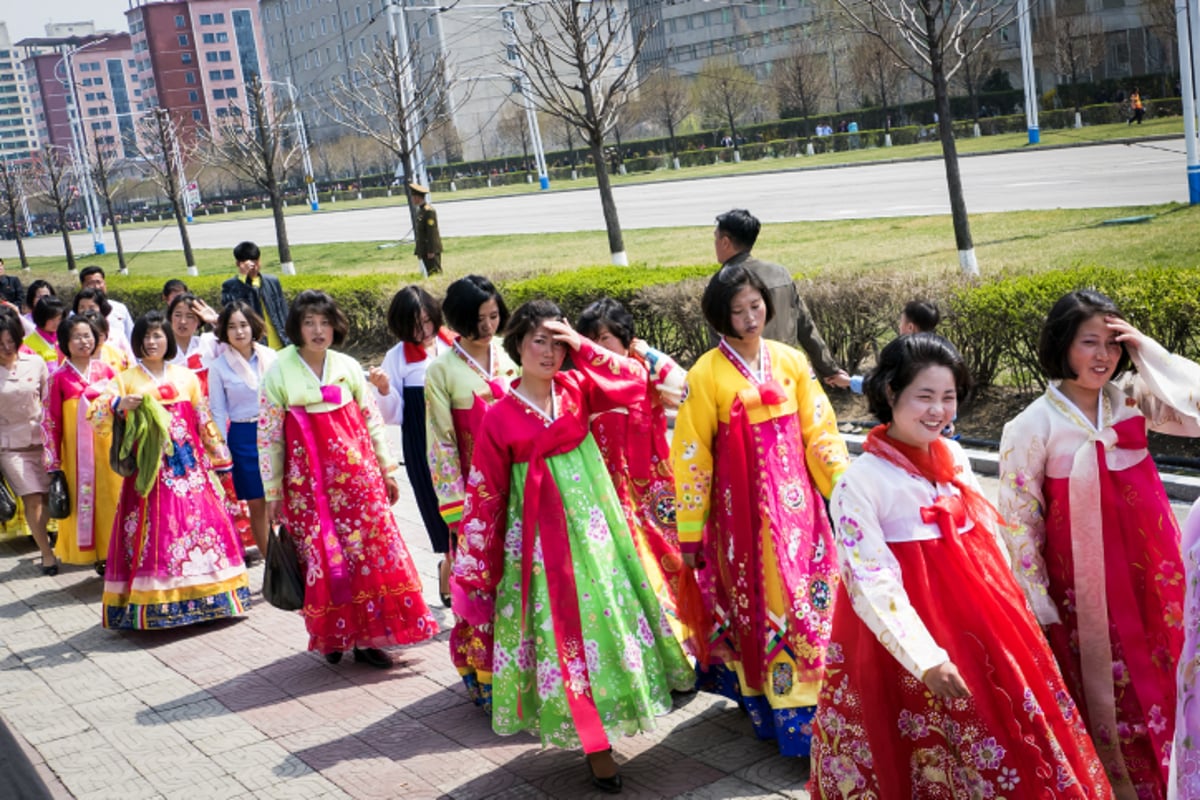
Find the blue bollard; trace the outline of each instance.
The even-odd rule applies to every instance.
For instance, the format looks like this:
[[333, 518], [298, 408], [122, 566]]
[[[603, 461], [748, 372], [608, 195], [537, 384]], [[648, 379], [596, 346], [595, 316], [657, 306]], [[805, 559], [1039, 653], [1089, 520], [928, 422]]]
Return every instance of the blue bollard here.
[[1038, 144], [1040, 141], [1040, 132], [1039, 128], [1028, 128], [1028, 144]]
[[550, 182], [548, 177], [539, 177], [540, 190], [548, 190], [550, 186]]
[[96, 242], [94, 248], [94, 255], [104, 255], [106, 252], [106, 246], [101, 242]]
[[1200, 204], [1200, 164], [1189, 165], [1187, 169], [1188, 184], [1189, 190], [1189, 204], [1194, 205]]

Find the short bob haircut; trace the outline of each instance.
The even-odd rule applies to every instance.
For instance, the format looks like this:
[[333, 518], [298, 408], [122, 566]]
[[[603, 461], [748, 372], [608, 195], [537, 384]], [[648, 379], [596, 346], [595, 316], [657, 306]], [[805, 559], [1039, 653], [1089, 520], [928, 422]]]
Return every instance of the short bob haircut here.
[[[185, 292], [174, 297], [168, 305], [167, 310], [167, 317], [168, 321], [172, 320], [174, 312], [179, 305], [186, 304], [189, 311], [195, 314], [192, 304], [198, 299], [193, 293]], [[197, 313], [198, 325], [198, 330], [206, 327]]]
[[43, 288], [49, 290], [49, 296], [58, 296], [52, 284], [42, 278], [34, 281], [27, 287], [25, 301], [25, 307], [32, 311], [35, 305], [38, 294]]
[[918, 299], [909, 301], [904, 307], [902, 312], [906, 319], [916, 327], [919, 332], [933, 332], [939, 323], [941, 318], [940, 312], [936, 304], [932, 302]]
[[971, 387], [971, 379], [965, 363], [956, 348], [946, 339], [935, 333], [917, 333], [898, 337], [885, 346], [880, 354], [876, 368], [867, 376], [863, 388], [870, 412], [883, 423], [890, 423], [893, 418], [892, 401], [906, 389], [921, 371], [930, 366], [943, 366], [950, 370], [954, 378], [957, 395], [960, 401], [965, 398]]
[[503, 331], [503, 347], [515, 364], [520, 364], [520, 350], [525, 338], [532, 333], [546, 320], [566, 321], [559, 306], [552, 301], [544, 299], [535, 299], [522, 304], [512, 315]]
[[580, 316], [576, 328], [580, 334], [595, 341], [602, 327], [618, 339], [627, 350], [635, 337], [635, 324], [632, 316], [621, 303], [612, 298], [604, 297], [586, 307]]
[[317, 290], [304, 290], [293, 299], [285, 325], [285, 332], [289, 340], [299, 347], [303, 345], [302, 325], [305, 315], [317, 314], [325, 317], [333, 328], [333, 347], [340, 347], [347, 337], [349, 330], [348, 320], [332, 298], [325, 292]]
[[72, 307], [72, 311], [75, 315], [80, 313], [79, 308], [81, 301], [88, 300], [95, 302], [102, 314], [106, 316], [111, 312], [112, 308], [111, 304], [107, 299], [105, 292], [101, 290], [93, 288], [85, 288], [76, 293], [73, 300]]
[[265, 324], [263, 320], [247, 302], [240, 300], [235, 300], [224, 307], [217, 320], [215, 327], [215, 335], [219, 342], [229, 344], [228, 329], [232, 315], [240, 312], [249, 324], [253, 341], [258, 342], [265, 334]]
[[12, 309], [4, 306], [0, 306], [0, 334], [7, 332], [10, 336], [15, 346], [20, 347], [26, 335], [20, 316]]
[[162, 359], [168, 362], [174, 359], [177, 354], [177, 348], [174, 336], [167, 318], [160, 311], [154, 310], [139, 317], [134, 326], [131, 338], [131, 347], [136, 358], [141, 359], [145, 357], [143, 346], [145, 338], [151, 329], [161, 330], [167, 339], [167, 347]]
[[446, 322], [453, 331], [469, 339], [479, 339], [479, 308], [489, 300], [495, 299], [497, 304], [500, 316], [498, 330], [504, 331], [508, 325], [509, 313], [503, 299], [490, 280], [485, 277], [477, 275], [469, 275], [451, 283], [442, 304], [442, 309]]
[[[1069, 352], [1080, 326], [1086, 321], [1096, 316], [1112, 316], [1125, 319], [1112, 299], [1097, 291], [1086, 289], [1068, 293], [1059, 299], [1051, 309], [1041, 329], [1038, 348], [1038, 361], [1047, 377], [1053, 380], [1065, 380], [1078, 378], [1069, 363]], [[1130, 369], [1132, 362], [1126, 347], [1122, 342], [1121, 353], [1113, 379]]]
[[441, 329], [443, 322], [441, 307], [437, 300], [422, 288], [416, 285], [409, 285], [398, 291], [392, 299], [387, 314], [387, 325], [390, 332], [400, 341], [418, 345], [422, 343], [422, 327], [420, 322], [422, 311], [429, 318], [436, 332]]
[[56, 296], [43, 296], [33, 308], [32, 319], [36, 327], [44, 328], [47, 323], [56, 318], [62, 317], [65, 312], [65, 304]]
[[80, 315], [75, 315], [68, 318], [61, 323], [57, 333], [57, 347], [65, 357], [70, 358], [69, 345], [71, 334], [76, 327], [85, 326], [91, 330], [94, 341], [90, 355], [94, 355], [100, 345], [100, 339], [97, 329], [90, 316]]
[[762, 298], [766, 311], [766, 322], [770, 322], [774, 317], [774, 308], [771, 296], [763, 280], [755, 273], [746, 269], [742, 264], [734, 264], [721, 268], [710, 280], [701, 298], [701, 309], [708, 324], [720, 334], [730, 338], [737, 338], [731, 322], [733, 298], [744, 288], [750, 287], [758, 291]]
[[746, 250], [752, 249], [756, 242], [761, 229], [761, 222], [746, 209], [733, 209], [716, 217], [716, 224], [718, 232], [729, 237], [738, 246]]
[[244, 241], [235, 246], [233, 250], [233, 256], [236, 262], [251, 260], [258, 261], [261, 257], [261, 252], [259, 247], [254, 242]]

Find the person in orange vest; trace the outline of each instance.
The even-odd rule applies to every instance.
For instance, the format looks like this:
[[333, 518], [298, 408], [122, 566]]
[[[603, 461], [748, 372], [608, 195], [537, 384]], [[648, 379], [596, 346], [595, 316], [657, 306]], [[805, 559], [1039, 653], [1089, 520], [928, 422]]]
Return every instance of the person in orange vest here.
[[1135, 87], [1130, 96], [1131, 116], [1127, 122], [1130, 126], [1135, 121], [1140, 125], [1143, 120], [1145, 111], [1139, 88]]

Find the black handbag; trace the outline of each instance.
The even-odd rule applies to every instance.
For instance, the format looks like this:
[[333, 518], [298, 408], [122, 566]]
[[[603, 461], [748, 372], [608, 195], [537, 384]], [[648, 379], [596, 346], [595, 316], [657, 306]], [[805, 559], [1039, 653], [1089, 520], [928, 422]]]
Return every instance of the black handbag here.
[[292, 537], [282, 525], [268, 533], [268, 544], [265, 560], [262, 593], [264, 599], [277, 608], [288, 611], [302, 610], [304, 604], [305, 588], [305, 579], [301, 572], [299, 560]]
[[51, 473], [48, 502], [48, 510], [50, 518], [58, 520], [65, 519], [71, 515], [71, 502], [68, 483], [64, 471], [58, 470]]
[[0, 523], [6, 523], [12, 520], [16, 516], [17, 508], [17, 503], [15, 494], [2, 475], [0, 475]]
[[119, 455], [126, 429], [126, 421], [124, 416], [113, 413], [113, 430], [109, 456], [110, 466], [115, 473], [123, 477], [133, 477], [137, 471], [137, 463], [136, 456], [132, 453], [123, 460]]

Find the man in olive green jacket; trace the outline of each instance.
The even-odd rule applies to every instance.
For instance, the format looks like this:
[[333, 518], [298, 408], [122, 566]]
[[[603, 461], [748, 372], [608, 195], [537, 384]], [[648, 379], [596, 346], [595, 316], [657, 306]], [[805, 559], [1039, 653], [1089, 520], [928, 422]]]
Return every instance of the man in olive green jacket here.
[[413, 183], [408, 185], [412, 196], [412, 201], [417, 207], [417, 217], [414, 230], [415, 244], [414, 254], [423, 261], [427, 275], [433, 275], [442, 272], [441, 261], [442, 247], [436, 211], [426, 198], [430, 190], [424, 185]]
[[782, 266], [752, 258], [751, 252], [761, 228], [761, 222], [745, 209], [734, 209], [717, 217], [714, 233], [714, 244], [717, 258], [723, 267], [739, 264], [762, 279], [771, 295], [774, 317], [764, 328], [763, 336], [802, 349], [809, 359], [816, 374], [828, 384], [840, 388], [848, 388], [851, 376], [839, 367], [817, 329], [790, 273]]

